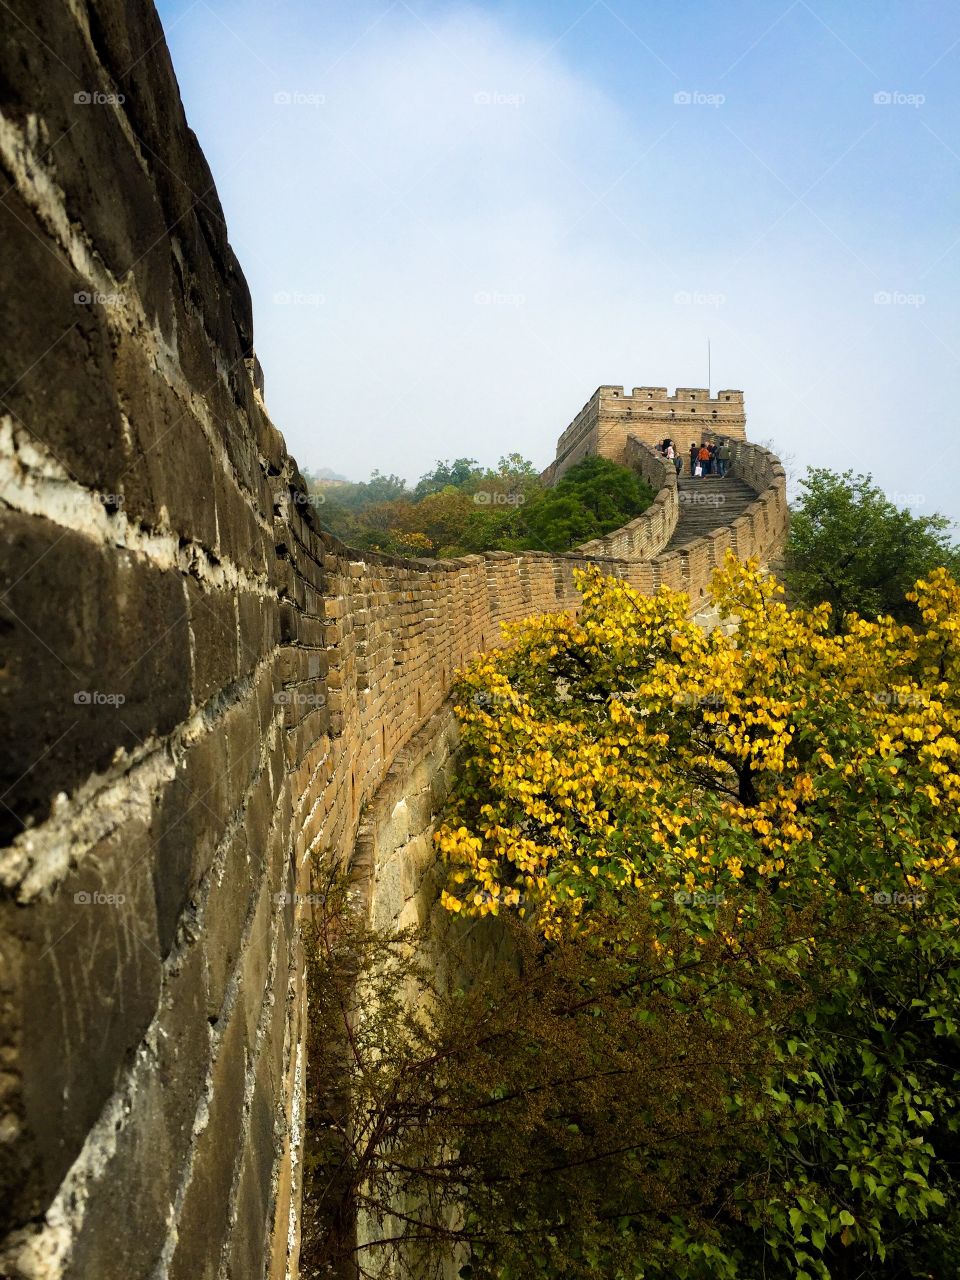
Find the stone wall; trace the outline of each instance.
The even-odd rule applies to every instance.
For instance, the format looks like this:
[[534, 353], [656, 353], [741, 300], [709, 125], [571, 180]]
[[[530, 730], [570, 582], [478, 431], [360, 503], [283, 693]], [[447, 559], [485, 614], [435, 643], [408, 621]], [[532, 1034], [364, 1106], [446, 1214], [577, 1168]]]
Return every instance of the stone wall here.
[[[17, 1279], [295, 1275], [305, 1007], [299, 926], [313, 858], [351, 859], [363, 809], [446, 697], [455, 667], [499, 639], [499, 622], [578, 605], [572, 570], [590, 559], [648, 592], [661, 580], [704, 591], [719, 542], [694, 555], [637, 561], [665, 544], [677, 511], [669, 490], [639, 532], [611, 540], [602, 554], [497, 553], [435, 564], [352, 552], [324, 533], [295, 465], [263, 408], [247, 287], [233, 254], [208, 168], [187, 123], [155, 11], [108, 0], [39, 7], [15, 0], [6, 36], [0, 142], [5, 250], [18, 273], [0, 294], [7, 339], [0, 353], [0, 622], [6, 659], [0, 689], [9, 733], [0, 770], [0, 1131], [1, 1273]], [[729, 538], [740, 550], [761, 549], [782, 532], [782, 484]], [[745, 452], [758, 477], [768, 463]]]
[[0, 856], [0, 1189], [4, 1230], [0, 1274], [29, 1277], [284, 1275], [291, 1205], [291, 1138], [299, 1124], [297, 1053], [303, 1009], [293, 902], [291, 744], [280, 695], [285, 674], [277, 543], [289, 541], [275, 492], [292, 468], [254, 390], [250, 296], [231, 249], [210, 173], [185, 119], [158, 18], [151, 7], [101, 0], [67, 5], [14, 4], [5, 26], [0, 158], [5, 261], [17, 267], [3, 291], [0, 622], [4, 643], [5, 754], [0, 767], [4, 848]]
[[708, 594], [714, 569], [721, 564], [729, 550], [742, 559], [757, 558], [765, 567], [776, 561], [785, 541], [789, 518], [786, 496], [786, 475], [778, 458], [769, 451], [748, 441], [731, 439], [731, 460], [728, 474], [743, 480], [757, 491], [757, 496], [743, 512], [727, 524], [697, 539], [686, 548], [657, 555], [649, 563], [654, 587], [664, 585], [689, 593], [693, 612], [698, 612], [701, 602]]
[[649, 445], [631, 436], [626, 442], [621, 462], [637, 471], [650, 485], [656, 495], [653, 504], [642, 515], [612, 533], [581, 545], [578, 550], [587, 555], [621, 558], [633, 560], [648, 559], [658, 554], [668, 543], [677, 525], [679, 512], [676, 469]]
[[745, 439], [744, 392], [737, 390], [720, 390], [714, 398], [706, 388], [678, 388], [672, 397], [664, 387], [636, 387], [626, 396], [623, 386], [603, 385], [592, 396], [560, 436], [554, 461], [543, 474], [548, 484], [559, 480], [565, 471], [588, 455], [599, 454], [621, 463], [625, 462], [628, 441], [632, 437], [652, 446], [669, 437], [674, 440], [684, 455], [694, 437], [698, 441], [725, 436], [732, 439]]

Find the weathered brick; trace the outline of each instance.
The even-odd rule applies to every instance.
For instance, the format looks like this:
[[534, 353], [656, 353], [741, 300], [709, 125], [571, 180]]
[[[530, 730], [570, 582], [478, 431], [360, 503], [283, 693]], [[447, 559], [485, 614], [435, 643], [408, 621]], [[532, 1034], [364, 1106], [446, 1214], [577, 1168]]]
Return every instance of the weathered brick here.
[[16, 1045], [14, 1060], [7, 1064], [19, 1083], [13, 1099], [7, 1100], [20, 1128], [17, 1144], [0, 1146], [0, 1200], [15, 1217], [31, 1217], [49, 1200], [124, 1072], [156, 1009], [161, 980], [152, 881], [151, 846], [143, 824], [132, 821], [99, 843], [47, 898], [24, 907], [8, 900], [0, 904], [0, 934], [4, 956], [17, 983], [3, 998], [0, 1044]]
[[17, 726], [16, 740], [7, 735], [0, 767], [0, 789], [6, 793], [0, 816], [0, 835], [12, 836], [28, 819], [42, 820], [55, 793], [72, 790], [92, 772], [107, 769], [117, 749], [133, 750], [152, 734], [168, 734], [189, 710], [189, 654], [186, 601], [181, 575], [160, 572], [129, 552], [96, 546], [92, 541], [38, 518], [6, 513], [0, 535], [0, 626], [5, 633], [6, 678], [0, 686], [4, 722]]
[[238, 628], [235, 596], [230, 591], [203, 590], [195, 581], [187, 579], [190, 616], [190, 626], [193, 638], [193, 700], [196, 705], [201, 706], [218, 691], [235, 680], [239, 674], [238, 657]]
[[[129, 1106], [124, 1108], [115, 1131], [103, 1140], [99, 1161], [100, 1174], [88, 1190], [83, 1230], [76, 1239], [63, 1280], [88, 1280], [93, 1276], [139, 1277], [153, 1274], [170, 1230], [170, 1212], [186, 1170], [211, 1059], [210, 1026], [206, 1020], [201, 949], [190, 945], [175, 971], [167, 975], [150, 1049], [138, 1059]], [[136, 1205], [136, 1229], [131, 1231], [131, 1209]]]
[[170, 1280], [196, 1280], [221, 1275], [220, 1256], [228, 1235], [230, 1193], [236, 1164], [246, 1144], [243, 1134], [246, 1055], [244, 1040], [245, 1026], [241, 1011], [235, 1011], [220, 1042], [212, 1070], [212, 1087], [206, 1123], [197, 1140], [189, 1182], [176, 1224], [176, 1246], [168, 1273]]
[[192, 746], [178, 763], [175, 778], [168, 784], [159, 800], [152, 831], [155, 845], [153, 864], [159, 940], [162, 955], [166, 956], [174, 941], [181, 915], [210, 865], [229, 816], [227, 774], [227, 744], [221, 732], [211, 731]]

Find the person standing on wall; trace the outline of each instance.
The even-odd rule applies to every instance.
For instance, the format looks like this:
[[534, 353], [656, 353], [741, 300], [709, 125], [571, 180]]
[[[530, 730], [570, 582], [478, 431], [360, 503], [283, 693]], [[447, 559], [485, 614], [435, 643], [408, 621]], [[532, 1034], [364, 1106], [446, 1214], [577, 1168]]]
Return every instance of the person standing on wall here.
[[720, 442], [717, 451], [718, 473], [721, 478], [726, 476], [731, 458], [731, 453], [728, 441], [724, 440]]
[[689, 451], [690, 469], [690, 476], [693, 477], [695, 475], [695, 471], [699, 446], [696, 442], [691, 442]]

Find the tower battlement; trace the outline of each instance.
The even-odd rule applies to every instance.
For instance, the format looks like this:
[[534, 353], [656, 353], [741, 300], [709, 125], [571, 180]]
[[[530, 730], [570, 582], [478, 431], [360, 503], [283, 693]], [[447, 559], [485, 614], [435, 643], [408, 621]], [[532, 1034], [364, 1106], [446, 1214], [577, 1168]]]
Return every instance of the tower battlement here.
[[555, 481], [571, 466], [587, 455], [597, 454], [623, 463], [628, 435], [653, 445], [670, 436], [681, 449], [686, 449], [692, 440], [700, 441], [715, 434], [746, 440], [744, 397], [743, 390], [722, 389], [712, 396], [708, 388], [678, 387], [672, 395], [664, 386], [636, 386], [627, 394], [623, 386], [604, 384], [597, 389], [559, 438], [555, 460], [550, 469], [550, 478]]

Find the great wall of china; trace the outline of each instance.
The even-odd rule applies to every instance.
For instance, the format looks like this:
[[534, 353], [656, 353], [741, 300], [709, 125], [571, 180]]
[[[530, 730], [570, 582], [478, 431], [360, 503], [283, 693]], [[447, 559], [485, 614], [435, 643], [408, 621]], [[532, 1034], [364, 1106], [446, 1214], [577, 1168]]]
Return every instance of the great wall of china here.
[[[787, 521], [783, 471], [775, 457], [745, 440], [742, 394], [602, 387], [561, 438], [553, 476], [587, 452], [603, 452], [639, 469], [658, 492], [652, 508], [628, 526], [569, 555], [496, 553], [434, 563], [353, 552], [326, 534], [264, 405], [247, 290], [204, 157], [186, 122], [161, 27], [150, 4], [134, 12], [118, 0], [80, 0], [39, 12], [24, 3], [19, 48], [6, 43], [0, 145], [5, 193], [0, 209], [18, 263], [17, 282], [5, 291], [0, 474], [5, 718], [16, 729], [3, 763], [0, 923], [0, 1275], [20, 1280], [295, 1276], [304, 1070], [305, 983], [299, 933], [314, 859], [326, 858], [369, 878], [377, 918], [409, 920], [425, 910], [430, 824], [454, 769], [448, 697], [456, 667], [497, 641], [500, 622], [578, 606], [572, 570], [592, 561], [647, 593], [664, 584], [690, 592], [693, 610], [707, 609], [710, 574], [727, 549], [768, 559], [781, 544]], [[661, 433], [687, 437], [677, 418], [731, 438], [741, 501], [706, 529], [649, 442]]]

